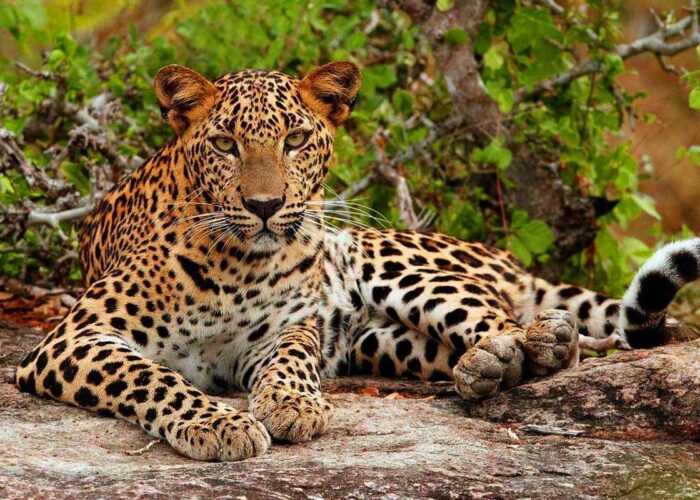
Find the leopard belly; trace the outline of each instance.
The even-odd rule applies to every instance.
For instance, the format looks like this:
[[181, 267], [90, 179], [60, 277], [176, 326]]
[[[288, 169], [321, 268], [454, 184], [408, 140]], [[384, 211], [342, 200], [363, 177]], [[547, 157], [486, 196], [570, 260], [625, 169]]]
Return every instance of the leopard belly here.
[[306, 297], [301, 297], [298, 288], [288, 288], [252, 301], [239, 305], [234, 304], [214, 308], [208, 314], [208, 319], [192, 329], [192, 335], [183, 342], [171, 344], [168, 358], [156, 357], [160, 361], [183, 374], [188, 380], [212, 393], [219, 393], [233, 387], [248, 389], [251, 383], [251, 371], [261, 365], [269, 357], [277, 339], [276, 333], [291, 325], [296, 324], [315, 313], [315, 304]]

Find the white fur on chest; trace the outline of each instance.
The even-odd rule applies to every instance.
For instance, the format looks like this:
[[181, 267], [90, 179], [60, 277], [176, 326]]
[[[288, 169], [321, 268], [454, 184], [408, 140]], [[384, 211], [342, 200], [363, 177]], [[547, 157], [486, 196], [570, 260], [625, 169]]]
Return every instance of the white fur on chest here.
[[[323, 290], [323, 298], [320, 302], [318, 315], [322, 320], [322, 352], [324, 359], [324, 369], [322, 374], [327, 377], [336, 376], [340, 364], [348, 362], [347, 357], [350, 350], [353, 334], [367, 322], [371, 313], [370, 308], [363, 304], [357, 309], [357, 301], [362, 299], [358, 286], [359, 272], [356, 264], [351, 257], [351, 251], [355, 244], [350, 234], [345, 231], [326, 235], [325, 242], [328, 257], [324, 260], [324, 270], [326, 277]], [[353, 295], [356, 302], [353, 304]]]
[[[239, 384], [242, 370], [251, 359], [267, 356], [283, 330], [312, 316], [320, 317], [323, 356], [325, 364], [324, 375], [333, 375], [338, 364], [345, 360], [350, 349], [351, 333], [366, 323], [370, 312], [367, 307], [356, 308], [360, 296], [357, 283], [359, 275], [351, 255], [354, 243], [349, 232], [327, 234], [325, 241], [326, 257], [323, 263], [325, 277], [320, 296], [313, 296], [308, 278], [283, 280], [275, 287], [262, 289], [261, 293], [250, 299], [236, 299], [236, 294], [210, 294], [197, 301], [197, 310], [187, 318], [189, 323], [183, 325], [190, 333], [186, 336], [174, 334], [167, 348], [151, 355], [178, 371], [199, 387], [210, 387], [215, 377], [230, 383]], [[245, 285], [239, 285], [239, 293], [245, 297], [248, 290]], [[257, 335], [261, 328], [265, 330], [263, 334]]]

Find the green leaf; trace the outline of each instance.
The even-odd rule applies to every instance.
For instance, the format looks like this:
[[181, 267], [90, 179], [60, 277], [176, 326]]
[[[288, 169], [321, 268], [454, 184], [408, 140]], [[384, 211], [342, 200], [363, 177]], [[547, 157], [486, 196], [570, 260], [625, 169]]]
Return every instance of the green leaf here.
[[363, 77], [363, 83], [370, 84], [374, 88], [384, 89], [392, 86], [397, 80], [395, 71], [390, 65], [378, 64], [364, 68]]
[[689, 97], [689, 104], [691, 108], [698, 110], [700, 110], [700, 88], [695, 88], [691, 90]]
[[508, 244], [508, 248], [527, 268], [532, 264], [533, 258], [532, 254], [522, 240], [516, 235], [510, 235], [507, 240]]
[[501, 137], [494, 139], [485, 149], [475, 148], [471, 155], [471, 160], [477, 163], [486, 164], [493, 164], [502, 170], [509, 166], [512, 160], [512, 155], [511, 151], [503, 146], [505, 140]]
[[411, 93], [405, 90], [401, 89], [397, 89], [394, 93], [392, 97], [392, 103], [395, 108], [401, 113], [405, 115], [410, 115], [413, 111], [413, 97]]
[[528, 250], [535, 254], [540, 254], [545, 252], [554, 242], [554, 236], [550, 228], [544, 221], [538, 220], [531, 220], [518, 229], [518, 235]]
[[484, 63], [485, 67], [493, 71], [499, 70], [503, 66], [504, 62], [504, 58], [499, 48], [495, 46], [491, 46], [484, 54]]
[[513, 50], [517, 53], [521, 53], [544, 39], [548, 38], [555, 41], [560, 41], [562, 37], [561, 33], [554, 23], [550, 13], [546, 10], [532, 7], [526, 7], [521, 9], [512, 17], [510, 29], [507, 32], [507, 36], [511, 43]]
[[687, 156], [694, 165], [700, 165], [700, 145], [692, 145], [691, 147], [687, 149]]
[[467, 32], [461, 28], [453, 28], [444, 33], [443, 40], [449, 45], [461, 45], [467, 43], [469, 39]]
[[631, 194], [631, 198], [638, 207], [644, 212], [658, 220], [661, 220], [661, 217], [655, 207], [656, 201], [650, 196], [645, 194], [639, 193]]
[[80, 165], [69, 162], [67, 162], [62, 166], [61, 170], [66, 178], [67, 179], [78, 188], [82, 195], [86, 195], [90, 192], [90, 180], [85, 169]]
[[454, 5], [454, 0], [437, 0], [436, 5], [437, 9], [442, 12], [444, 12], [448, 11], [452, 9]]

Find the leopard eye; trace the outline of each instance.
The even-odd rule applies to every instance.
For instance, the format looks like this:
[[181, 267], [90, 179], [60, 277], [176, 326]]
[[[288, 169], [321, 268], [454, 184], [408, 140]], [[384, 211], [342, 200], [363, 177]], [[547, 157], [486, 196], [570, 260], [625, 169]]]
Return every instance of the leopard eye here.
[[298, 149], [302, 147], [307, 141], [310, 135], [310, 133], [306, 131], [296, 131], [291, 133], [286, 137], [285, 142], [285, 149]]
[[236, 143], [233, 139], [226, 137], [218, 136], [220, 137], [215, 137], [212, 141], [215, 147], [221, 152], [229, 154], [237, 155], [237, 147]]

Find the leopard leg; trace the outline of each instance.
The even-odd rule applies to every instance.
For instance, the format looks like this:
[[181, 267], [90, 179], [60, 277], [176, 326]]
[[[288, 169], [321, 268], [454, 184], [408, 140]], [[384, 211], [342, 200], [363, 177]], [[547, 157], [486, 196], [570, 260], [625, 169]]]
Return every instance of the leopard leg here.
[[302, 324], [289, 327], [280, 334], [270, 354], [269, 362], [263, 365], [259, 371], [251, 377], [251, 412], [265, 427], [273, 438], [296, 443], [308, 441], [326, 430], [332, 416], [332, 407], [324, 398], [321, 392], [319, 371], [320, 353], [320, 335], [315, 326], [315, 318], [310, 318]]
[[540, 376], [577, 365], [579, 358], [579, 334], [576, 320], [572, 313], [558, 309], [548, 309], [538, 313], [532, 322], [525, 327], [524, 336], [522, 343], [525, 349], [528, 367], [533, 375]]
[[271, 440], [264, 427], [249, 414], [210, 399], [178, 373], [142, 356], [123, 338], [98, 321], [88, 328], [71, 331], [63, 323], [23, 359], [17, 371], [16, 381], [21, 390], [81, 407], [106, 416], [112, 416], [137, 424], [152, 436], [164, 439], [177, 451], [186, 456], [198, 460], [217, 461], [240, 460], [266, 452]]
[[416, 268], [397, 273], [386, 273], [372, 278], [362, 287], [365, 299], [390, 319], [436, 340], [460, 353], [466, 352], [452, 370], [459, 393], [468, 399], [478, 399], [494, 395], [499, 390], [506, 389], [518, 383], [523, 375], [523, 362], [527, 359], [527, 365], [534, 376], [549, 373], [570, 364], [576, 353], [573, 317], [564, 311], [557, 313], [549, 311], [542, 313], [525, 330], [515, 321], [513, 308], [495, 288], [488, 283], [463, 274], [433, 269]]
[[427, 268], [418, 268], [404, 270], [400, 273], [385, 273], [375, 276], [360, 286], [365, 302], [373, 306], [386, 316], [401, 324], [454, 348], [463, 353], [493, 329], [486, 318], [494, 314], [501, 317], [512, 326], [518, 326], [512, 317], [511, 306], [491, 284], [463, 274]]
[[476, 400], [495, 395], [499, 391], [513, 387], [521, 381], [523, 374], [523, 365], [526, 354], [521, 341], [526, 337], [521, 327], [504, 311], [497, 309], [486, 309], [481, 315], [467, 318], [462, 326], [469, 331], [478, 331], [478, 339], [459, 359], [452, 369], [452, 373], [457, 391], [465, 399]]
[[506, 318], [492, 313], [481, 319], [491, 328], [468, 352], [408, 328], [387, 318], [374, 318], [359, 333], [353, 343], [351, 353], [351, 366], [354, 373], [379, 375], [388, 377], [401, 376], [426, 380], [454, 380], [458, 391], [465, 399], [476, 400], [493, 395], [499, 390], [504, 390], [514, 386], [521, 380], [526, 353], [523, 343], [525, 332]]
[[399, 324], [388, 318], [375, 318], [364, 327], [353, 341], [351, 353], [351, 366], [354, 373], [379, 375], [388, 377], [401, 376], [426, 380], [454, 380], [459, 393], [468, 399], [479, 399], [495, 394], [497, 390], [507, 389], [518, 383], [521, 378], [525, 353], [520, 337], [524, 338], [524, 332], [505, 317], [490, 314], [481, 320], [491, 327], [492, 332], [486, 332], [479, 342], [465, 353], [464, 349], [457, 348], [451, 343], [442, 342]]
[[497, 391], [508, 389], [519, 383], [528, 368], [532, 374], [541, 375], [570, 365], [577, 360], [575, 326], [569, 314], [560, 310], [538, 315], [537, 320], [524, 329], [516, 324], [501, 312], [492, 311], [478, 321], [489, 327], [479, 341], [465, 353], [450, 343], [441, 342], [387, 318], [375, 318], [364, 327], [353, 341], [351, 353], [351, 367], [355, 373], [380, 375], [389, 377], [402, 376], [427, 380], [445, 380], [454, 379], [457, 390], [465, 399], [476, 400], [494, 395]]
[[539, 376], [572, 366], [578, 362], [578, 338], [576, 321], [569, 312], [558, 310], [550, 310], [539, 313], [531, 324], [523, 328], [496, 311], [483, 318], [490, 326], [489, 330], [480, 341], [463, 356], [454, 368], [455, 383], [458, 391], [465, 399], [476, 400], [492, 396], [498, 391], [512, 387], [520, 381], [523, 375], [523, 361], [530, 374]]
[[350, 354], [350, 364], [352, 373], [367, 375], [380, 375], [386, 377], [400, 376], [425, 380], [452, 380], [452, 368], [457, 362], [463, 352], [456, 351], [453, 346], [445, 344], [387, 318], [374, 318], [367, 323], [353, 339]]

